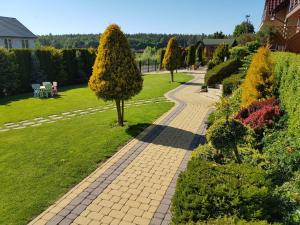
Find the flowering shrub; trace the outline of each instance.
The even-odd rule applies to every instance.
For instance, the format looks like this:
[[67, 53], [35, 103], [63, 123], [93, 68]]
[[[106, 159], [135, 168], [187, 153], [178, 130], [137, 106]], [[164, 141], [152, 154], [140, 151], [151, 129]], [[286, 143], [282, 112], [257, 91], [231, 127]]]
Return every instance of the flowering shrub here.
[[281, 110], [279, 105], [279, 101], [275, 98], [274, 97], [264, 101], [258, 101], [253, 103], [249, 106], [248, 107], [241, 110], [235, 118], [241, 122], [245, 125], [249, 125], [250, 127], [256, 131], [260, 131], [261, 130], [267, 126], [271, 126], [274, 122], [281, 114]]

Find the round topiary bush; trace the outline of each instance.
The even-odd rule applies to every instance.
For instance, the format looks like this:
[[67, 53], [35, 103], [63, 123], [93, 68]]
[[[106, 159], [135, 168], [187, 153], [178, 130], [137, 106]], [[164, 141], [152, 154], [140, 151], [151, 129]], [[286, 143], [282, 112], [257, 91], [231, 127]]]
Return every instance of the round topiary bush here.
[[205, 221], [211, 218], [216, 218], [226, 216], [236, 216], [245, 220], [262, 219], [266, 219], [270, 213], [271, 209], [273, 205], [270, 201], [270, 192], [271, 182], [266, 178], [266, 174], [262, 169], [246, 164], [231, 164], [221, 165], [198, 159], [194, 159], [189, 162], [187, 170], [180, 175], [172, 202], [172, 222], [175, 224], [184, 224], [191, 222]]
[[220, 151], [226, 156], [231, 156], [233, 151], [235, 155], [237, 162], [241, 163], [241, 159], [237, 149], [237, 145], [243, 142], [252, 142], [253, 136], [254, 138], [254, 133], [250, 129], [239, 122], [231, 119], [227, 121], [225, 119], [221, 119], [217, 121], [208, 129], [206, 137], [213, 147]]

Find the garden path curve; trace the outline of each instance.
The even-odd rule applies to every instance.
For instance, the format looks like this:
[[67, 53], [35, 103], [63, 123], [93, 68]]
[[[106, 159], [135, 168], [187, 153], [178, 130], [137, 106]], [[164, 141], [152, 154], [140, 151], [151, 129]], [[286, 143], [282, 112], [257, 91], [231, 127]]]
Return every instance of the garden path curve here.
[[137, 137], [130, 142], [96, 170], [30, 223], [31, 225], [46, 224], [81, 224], [85, 225], [102, 224], [118, 224], [122, 225], [131, 224], [141, 225], [146, 224], [170, 224], [170, 205], [179, 173], [185, 169], [191, 152], [201, 143], [205, 142], [204, 135], [206, 127], [205, 121], [209, 113], [213, 110], [213, 106], [220, 96], [220, 90], [209, 89], [209, 93], [200, 93], [200, 83], [204, 82], [205, 68], [195, 72], [190, 72], [195, 78], [191, 81], [168, 93], [166, 97], [175, 102], [175, 107], [156, 121]]

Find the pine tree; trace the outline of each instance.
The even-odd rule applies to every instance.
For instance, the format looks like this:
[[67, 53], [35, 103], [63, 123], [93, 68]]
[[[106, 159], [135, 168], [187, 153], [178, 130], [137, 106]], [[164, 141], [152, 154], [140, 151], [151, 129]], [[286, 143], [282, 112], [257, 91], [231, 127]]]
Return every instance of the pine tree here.
[[242, 106], [246, 107], [255, 101], [259, 100], [266, 99], [272, 96], [273, 91], [274, 77], [273, 68], [273, 64], [271, 60], [270, 51], [269, 47], [261, 47], [253, 57], [251, 64], [242, 87]]
[[116, 104], [118, 119], [118, 124], [123, 127], [124, 123], [124, 101], [139, 93], [142, 89], [143, 84], [143, 80], [135, 61], [127, 40], [124, 34], [118, 25], [112, 23], [104, 32], [101, 36], [97, 56], [94, 63], [92, 75], [89, 81], [89, 86], [94, 93], [100, 98], [106, 101], [110, 100], [114, 100]]
[[174, 70], [176, 70], [178, 66], [179, 48], [178, 44], [175, 38], [174, 37], [169, 40], [166, 51], [164, 56], [163, 63], [164, 67], [168, 70], [170, 71], [171, 77], [171, 81], [174, 82]]

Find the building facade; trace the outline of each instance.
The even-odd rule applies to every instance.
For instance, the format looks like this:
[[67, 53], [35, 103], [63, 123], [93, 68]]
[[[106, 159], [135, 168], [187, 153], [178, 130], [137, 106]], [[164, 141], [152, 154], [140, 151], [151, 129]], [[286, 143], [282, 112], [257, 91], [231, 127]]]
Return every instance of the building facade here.
[[205, 57], [209, 60], [213, 58], [213, 55], [216, 48], [221, 44], [226, 44], [230, 47], [232, 47], [236, 45], [237, 43], [235, 39], [204, 39], [203, 42], [204, 49], [205, 55]]
[[35, 40], [37, 37], [28, 29], [16, 19], [15, 18], [5, 17], [1, 17], [0, 15], [0, 48], [5, 48], [9, 49], [16, 48], [35, 48]]
[[266, 0], [262, 21], [261, 29], [268, 27], [274, 31], [270, 39], [271, 48], [275, 50], [288, 51], [298, 53], [300, 53], [300, 0]]

